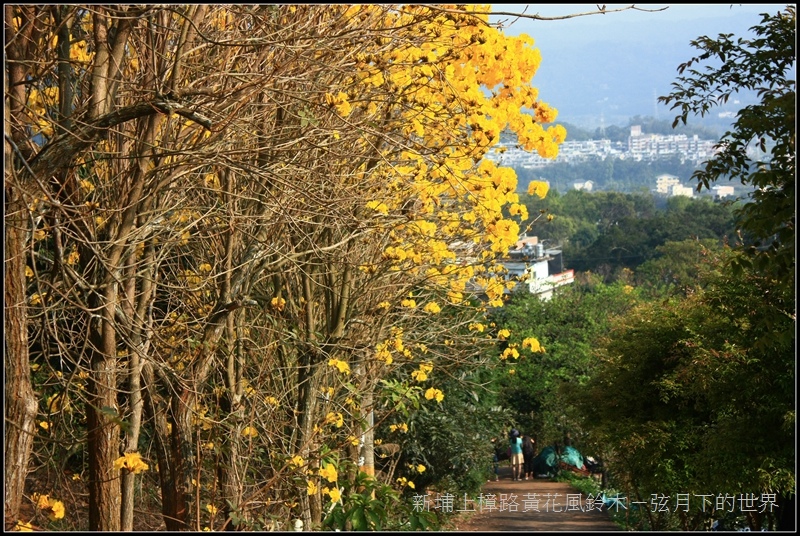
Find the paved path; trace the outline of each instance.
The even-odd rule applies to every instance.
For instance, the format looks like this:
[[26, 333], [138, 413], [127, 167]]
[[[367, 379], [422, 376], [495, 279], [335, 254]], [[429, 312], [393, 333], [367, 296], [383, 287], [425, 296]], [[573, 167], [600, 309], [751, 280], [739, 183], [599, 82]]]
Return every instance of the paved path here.
[[[586, 511], [585, 505], [586, 497], [567, 484], [543, 479], [512, 481], [510, 467], [500, 467], [500, 480], [487, 483], [483, 489], [484, 497], [494, 493], [496, 499], [495, 510], [487, 511], [486, 506], [481, 510], [477, 504], [474, 509], [479, 510], [469, 520], [456, 527], [460, 531], [533, 531], [566, 532], [623, 531], [620, 527], [611, 521], [605, 509], [601, 511], [596, 509]], [[574, 500], [568, 503], [568, 495]], [[584, 511], [579, 510], [579, 506], [584, 506]]]

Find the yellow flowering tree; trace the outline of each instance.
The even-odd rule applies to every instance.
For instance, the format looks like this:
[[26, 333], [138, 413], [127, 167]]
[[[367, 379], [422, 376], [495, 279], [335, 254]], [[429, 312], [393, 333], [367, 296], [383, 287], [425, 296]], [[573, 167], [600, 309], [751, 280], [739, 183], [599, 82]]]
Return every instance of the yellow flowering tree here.
[[[321, 520], [324, 496], [337, 503], [340, 488], [309, 487], [307, 475], [330, 451], [373, 471], [373, 408], [380, 404], [385, 418], [413, 397], [441, 404], [446, 394], [435, 385], [449, 365], [473, 360], [487, 338], [460, 329], [484, 314], [471, 298], [479, 291], [495, 306], [503, 302], [502, 274], [492, 263], [515, 243], [527, 214], [518, 197], [515, 173], [484, 158], [507, 129], [525, 149], [554, 158], [566, 132], [552, 123], [556, 115], [530, 84], [542, 59], [529, 37], [508, 37], [488, 23], [485, 6], [338, 5], [163, 6], [10, 6], [6, 12], [8, 103], [7, 141], [8, 230], [7, 323], [15, 334], [8, 347], [17, 362], [15, 420], [34, 438], [37, 403], [29, 380], [28, 348], [34, 348], [33, 362], [48, 368], [47, 348], [57, 347], [64, 363], [48, 372], [48, 396], [57, 392], [85, 412], [89, 469], [89, 529], [132, 529], [135, 481], [147, 465], [134, 457], [144, 425], [160, 478], [164, 519], [169, 530], [198, 528], [197, 512], [209, 502], [212, 482], [221, 518], [249, 523], [258, 517], [247, 503], [265, 505], [263, 515], [299, 515], [309, 527]], [[21, 436], [11, 451], [26, 460], [33, 445]], [[26, 468], [10, 463], [18, 489]], [[66, 419], [39, 429], [58, 434]], [[73, 392], [77, 373], [84, 388]]]

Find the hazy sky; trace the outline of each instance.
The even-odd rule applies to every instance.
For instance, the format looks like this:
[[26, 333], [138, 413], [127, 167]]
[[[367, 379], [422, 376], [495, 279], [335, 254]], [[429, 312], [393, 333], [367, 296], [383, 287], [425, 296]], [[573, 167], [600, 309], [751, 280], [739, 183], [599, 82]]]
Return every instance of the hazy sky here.
[[[731, 33], [738, 37], [746, 37], [749, 29], [761, 21], [760, 13], [774, 14], [785, 9], [786, 4], [693, 4], [689, 5], [639, 4], [644, 9], [653, 10], [666, 7], [663, 11], [647, 12], [634, 10], [547, 21], [513, 18], [509, 16], [491, 16], [492, 22], [503, 21], [508, 35], [529, 34], [542, 55], [542, 63], [532, 83], [540, 90], [541, 98], [559, 110], [559, 120], [592, 126], [604, 121], [606, 125], [625, 123], [631, 115], [653, 115], [667, 118], [667, 108], [655, 105], [656, 97], [669, 92], [677, 74], [677, 66], [698, 53], [689, 42], [703, 35], [715, 38], [721, 33]], [[597, 10], [597, 4], [531, 4], [525, 13], [554, 17]], [[492, 4], [492, 11], [520, 13], [527, 7], [523, 4]], [[607, 10], [631, 5], [608, 4]]]
[[[603, 24], [614, 25], [633, 21], [654, 23], [666, 21], [675, 21], [700, 18], [723, 18], [733, 14], [750, 13], [757, 15], [764, 12], [772, 13], [782, 10], [788, 4], [633, 4], [642, 9], [649, 10], [667, 9], [653, 13], [636, 10], [628, 10], [617, 13], [579, 17], [557, 23], [562, 25], [568, 21], [570, 25]], [[538, 14], [544, 16], [561, 16], [597, 10], [597, 4], [528, 4], [526, 14]], [[522, 4], [493, 4], [493, 11], [522, 12], [526, 5]], [[536, 21], [519, 21], [512, 26], [512, 33], [527, 31], [517, 27], [527, 26], [528, 31], [532, 28], [531, 24], [553, 24], [552, 22]], [[608, 10], [626, 7], [632, 4], [607, 4]]]

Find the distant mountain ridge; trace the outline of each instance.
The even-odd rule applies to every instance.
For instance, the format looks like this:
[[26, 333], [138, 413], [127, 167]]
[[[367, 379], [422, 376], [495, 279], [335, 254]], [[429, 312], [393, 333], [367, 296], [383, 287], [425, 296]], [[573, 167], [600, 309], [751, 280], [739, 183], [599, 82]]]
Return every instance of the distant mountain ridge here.
[[[749, 28], [760, 22], [760, 17], [749, 13], [741, 13], [718, 19], [666, 20], [655, 23], [617, 22], [613, 26], [603, 21], [604, 16], [585, 17], [583, 21], [534, 21], [517, 23], [508, 30], [510, 34], [528, 33], [542, 53], [542, 64], [532, 83], [539, 89], [541, 99], [559, 110], [558, 121], [565, 121], [589, 129], [611, 125], [625, 125], [630, 117], [637, 115], [650, 116], [662, 119], [672, 119], [675, 114], [662, 104], [656, 104], [656, 97], [668, 94], [678, 75], [677, 67], [698, 53], [689, 43], [704, 34], [715, 39], [719, 33], [734, 33], [737, 37], [747, 35]], [[715, 110], [713, 116], [704, 121], [729, 124], [730, 118], [720, 119], [717, 113], [729, 111], [734, 112], [756, 99], [753, 94], [742, 94], [735, 103], [733, 98], [725, 107]], [[653, 13], [653, 21], [657, 21], [659, 14]]]

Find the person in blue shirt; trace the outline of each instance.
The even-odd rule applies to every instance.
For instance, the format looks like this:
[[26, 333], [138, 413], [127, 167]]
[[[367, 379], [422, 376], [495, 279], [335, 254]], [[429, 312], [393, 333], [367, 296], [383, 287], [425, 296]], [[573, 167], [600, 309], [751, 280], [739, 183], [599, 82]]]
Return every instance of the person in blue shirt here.
[[522, 479], [523, 473], [523, 466], [524, 462], [522, 446], [522, 440], [519, 431], [515, 429], [512, 429], [509, 441], [511, 453], [511, 463], [513, 480], [517, 481]]

